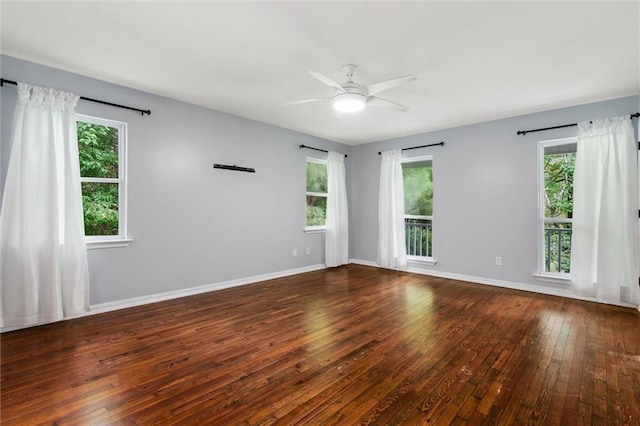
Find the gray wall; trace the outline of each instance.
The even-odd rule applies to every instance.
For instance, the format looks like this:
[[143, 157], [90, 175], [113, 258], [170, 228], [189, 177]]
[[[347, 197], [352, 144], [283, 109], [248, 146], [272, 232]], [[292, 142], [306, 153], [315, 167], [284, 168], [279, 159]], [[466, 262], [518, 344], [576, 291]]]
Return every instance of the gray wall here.
[[[403, 152], [405, 156], [434, 154], [434, 255], [438, 262], [434, 267], [422, 266], [424, 269], [518, 283], [557, 287], [556, 285], [542, 283], [531, 277], [537, 268], [537, 141], [577, 135], [577, 127], [534, 133], [518, 136], [516, 131], [559, 125], [597, 118], [629, 114], [638, 111], [639, 96], [633, 96], [613, 100], [461, 127], [357, 146], [352, 151], [351, 209], [355, 212], [351, 222], [352, 241], [351, 258], [375, 262], [377, 251], [377, 210], [380, 161], [378, 151], [422, 145], [444, 141], [445, 146]], [[503, 266], [495, 266], [495, 259], [498, 255], [503, 258]]]
[[[128, 204], [129, 234], [135, 241], [126, 248], [95, 249], [88, 252], [91, 281], [91, 304], [98, 304], [324, 263], [324, 234], [305, 234], [305, 157], [312, 156], [322, 158], [323, 153], [298, 148], [299, 143], [350, 154], [351, 147], [200, 107], [8, 57], [2, 56], [2, 78], [70, 91], [80, 95], [152, 110], [152, 115], [143, 117], [133, 112], [82, 101], [77, 106], [77, 113], [128, 122]], [[4, 178], [10, 151], [10, 136], [16, 97], [16, 86], [5, 86], [2, 90], [1, 171]], [[212, 169], [212, 163], [234, 164], [255, 168], [257, 172], [253, 174]], [[293, 248], [298, 248], [298, 257], [291, 256]], [[305, 247], [311, 248], [311, 255], [305, 255]]]
[[[350, 154], [346, 162], [350, 209], [350, 258], [375, 262], [377, 249], [377, 210], [380, 151], [445, 141], [446, 146], [410, 151], [406, 155], [434, 154], [434, 253], [438, 263], [427, 270], [551, 287], [532, 278], [537, 266], [537, 141], [576, 135], [576, 127], [518, 136], [516, 131], [636, 112], [640, 107], [640, 96], [634, 96], [351, 147], [169, 99], [1, 55], [2, 77], [70, 91], [82, 95], [153, 110], [151, 116], [142, 117], [132, 112], [80, 101], [78, 113], [127, 122], [129, 145], [129, 235], [136, 240], [127, 248], [89, 250], [92, 305], [323, 263], [324, 234], [305, 234], [305, 157], [325, 157], [314, 151], [297, 149], [300, 143]], [[2, 88], [0, 171], [4, 179], [10, 148], [10, 132], [15, 100], [15, 87]], [[257, 174], [212, 170], [213, 162], [255, 167]], [[503, 257], [503, 266], [495, 266], [495, 256]], [[298, 257], [292, 257], [292, 249], [298, 248]], [[311, 248], [311, 255], [304, 254], [306, 246]]]

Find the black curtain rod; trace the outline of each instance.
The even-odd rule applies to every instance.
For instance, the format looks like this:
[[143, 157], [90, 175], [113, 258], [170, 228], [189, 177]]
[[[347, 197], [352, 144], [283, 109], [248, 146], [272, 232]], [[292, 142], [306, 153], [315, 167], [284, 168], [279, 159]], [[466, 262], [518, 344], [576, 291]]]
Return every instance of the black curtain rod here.
[[[145, 110], [133, 107], [126, 106], [105, 101], [89, 98], [80, 95], [80, 99], [83, 100], [101, 104], [115, 107], [135, 111], [141, 113], [142, 116], [151, 114], [151, 110]], [[1, 78], [0, 81], [0, 88], [5, 84], [17, 85], [17, 82]]]
[[[304, 148], [318, 151], [328, 153], [329, 151], [321, 149], [315, 148], [316, 147], [307, 146], [303, 144], [302, 144], [298, 146], [300, 147], [298, 148], [302, 149]], [[345, 159], [347, 157], [349, 156], [346, 154], [344, 154]]]
[[[413, 147], [405, 148], [401, 149], [401, 151], [405, 151], [410, 150], [423, 148], [435, 146], [444, 146], [444, 142], [442, 140], [442, 142], [431, 144]], [[378, 152], [378, 153], [380, 156], [382, 152]]]
[[[517, 131], [517, 135], [525, 135], [528, 133], [537, 132], [556, 129], [570, 127], [576, 126], [579, 124], [577, 123], [571, 123], [573, 124], [568, 124], [550, 127], [529, 130], [525, 130]], [[635, 113], [630, 115], [631, 119], [640, 117], [640, 113]]]

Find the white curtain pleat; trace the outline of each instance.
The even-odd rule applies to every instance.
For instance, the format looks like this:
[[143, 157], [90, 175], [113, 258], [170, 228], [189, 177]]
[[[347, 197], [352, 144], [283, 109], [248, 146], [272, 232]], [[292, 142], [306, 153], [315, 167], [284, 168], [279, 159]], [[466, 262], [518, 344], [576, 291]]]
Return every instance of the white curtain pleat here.
[[81, 314], [89, 310], [89, 279], [84, 230], [75, 111], [78, 96], [50, 89], [34, 87], [19, 82], [11, 152], [0, 214], [0, 326], [25, 326], [54, 321]]
[[339, 153], [329, 152], [327, 165], [328, 189], [326, 219], [325, 248], [325, 262], [327, 267], [334, 267], [349, 263], [348, 248], [349, 233], [348, 224], [348, 210], [346, 186], [346, 176], [344, 160], [344, 155]]
[[382, 152], [379, 193], [378, 230], [378, 249], [377, 262], [381, 267], [392, 268], [407, 266], [406, 256], [404, 214], [404, 190], [401, 159], [401, 149]]
[[576, 293], [582, 296], [591, 297], [606, 303], [618, 303], [624, 300], [640, 306], [640, 292], [638, 288], [638, 278], [640, 274], [640, 253], [638, 238], [638, 168], [635, 138], [630, 118], [626, 116], [580, 123], [574, 177], [574, 199], [571, 266], [572, 279]]

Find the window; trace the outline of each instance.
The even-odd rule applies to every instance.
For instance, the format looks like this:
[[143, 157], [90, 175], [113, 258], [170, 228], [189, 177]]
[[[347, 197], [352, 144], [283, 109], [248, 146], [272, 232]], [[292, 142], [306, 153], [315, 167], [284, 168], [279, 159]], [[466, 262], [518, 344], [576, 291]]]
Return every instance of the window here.
[[407, 254], [409, 258], [423, 259], [433, 257], [432, 245], [433, 213], [433, 173], [431, 156], [402, 159], [403, 182], [404, 186], [405, 216], [405, 233]]
[[306, 172], [306, 230], [316, 230], [325, 229], [326, 221], [327, 187], [327, 161], [307, 157]]
[[539, 199], [539, 270], [544, 273], [565, 275], [570, 273], [573, 196], [573, 180], [577, 142], [576, 138], [539, 142], [539, 186], [540, 190]]
[[126, 237], [126, 124], [119, 122], [78, 115], [77, 120], [77, 131], [81, 181], [84, 216], [85, 234], [88, 243], [99, 241], [123, 241]]

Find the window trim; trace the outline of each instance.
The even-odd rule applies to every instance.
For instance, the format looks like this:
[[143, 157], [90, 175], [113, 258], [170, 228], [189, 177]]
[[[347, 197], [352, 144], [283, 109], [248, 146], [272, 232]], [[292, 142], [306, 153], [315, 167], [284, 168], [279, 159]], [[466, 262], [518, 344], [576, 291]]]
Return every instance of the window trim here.
[[549, 219], [545, 217], [545, 203], [544, 164], [545, 148], [576, 143], [579, 139], [575, 136], [566, 138], [538, 141], [538, 153], [537, 158], [538, 178], [537, 180], [538, 192], [537, 232], [537, 271], [533, 274], [534, 278], [540, 281], [551, 282], [561, 284], [570, 284], [572, 277], [571, 273], [545, 271], [544, 264], [544, 239], [545, 225], [548, 223], [572, 223], [572, 219], [557, 218], [559, 219]]
[[[413, 262], [424, 264], [431, 266], [435, 265], [437, 261], [434, 256], [434, 248], [432, 244], [431, 251], [431, 256], [423, 256], [407, 255], [407, 260]], [[431, 154], [427, 155], [423, 155], [401, 158], [401, 164], [417, 162], [421, 162], [430, 161], [432, 168], [432, 174], [433, 172], [434, 156]], [[404, 214], [402, 219], [416, 219], [431, 220], [432, 231], [434, 227], [433, 211], [431, 216], [416, 215], [412, 215]]]
[[306, 191], [306, 170], [308, 162], [319, 164], [323, 164], [328, 167], [328, 159], [321, 159], [313, 157], [306, 157], [305, 166], [305, 225], [304, 229], [303, 229], [305, 233], [320, 233], [326, 231], [326, 216], [325, 219], [325, 225], [312, 225], [310, 226], [306, 224], [306, 197], [309, 196], [321, 197], [328, 198], [328, 192], [324, 193], [312, 192]]
[[89, 236], [85, 235], [85, 241], [88, 249], [118, 247], [123, 247], [129, 245], [133, 240], [128, 237], [127, 220], [127, 171], [128, 169], [127, 164], [128, 160], [127, 155], [127, 123], [108, 119], [80, 114], [76, 114], [76, 121], [111, 127], [118, 129], [118, 178], [105, 178], [83, 177], [79, 178], [81, 182], [107, 183], [118, 183], [118, 235]]

